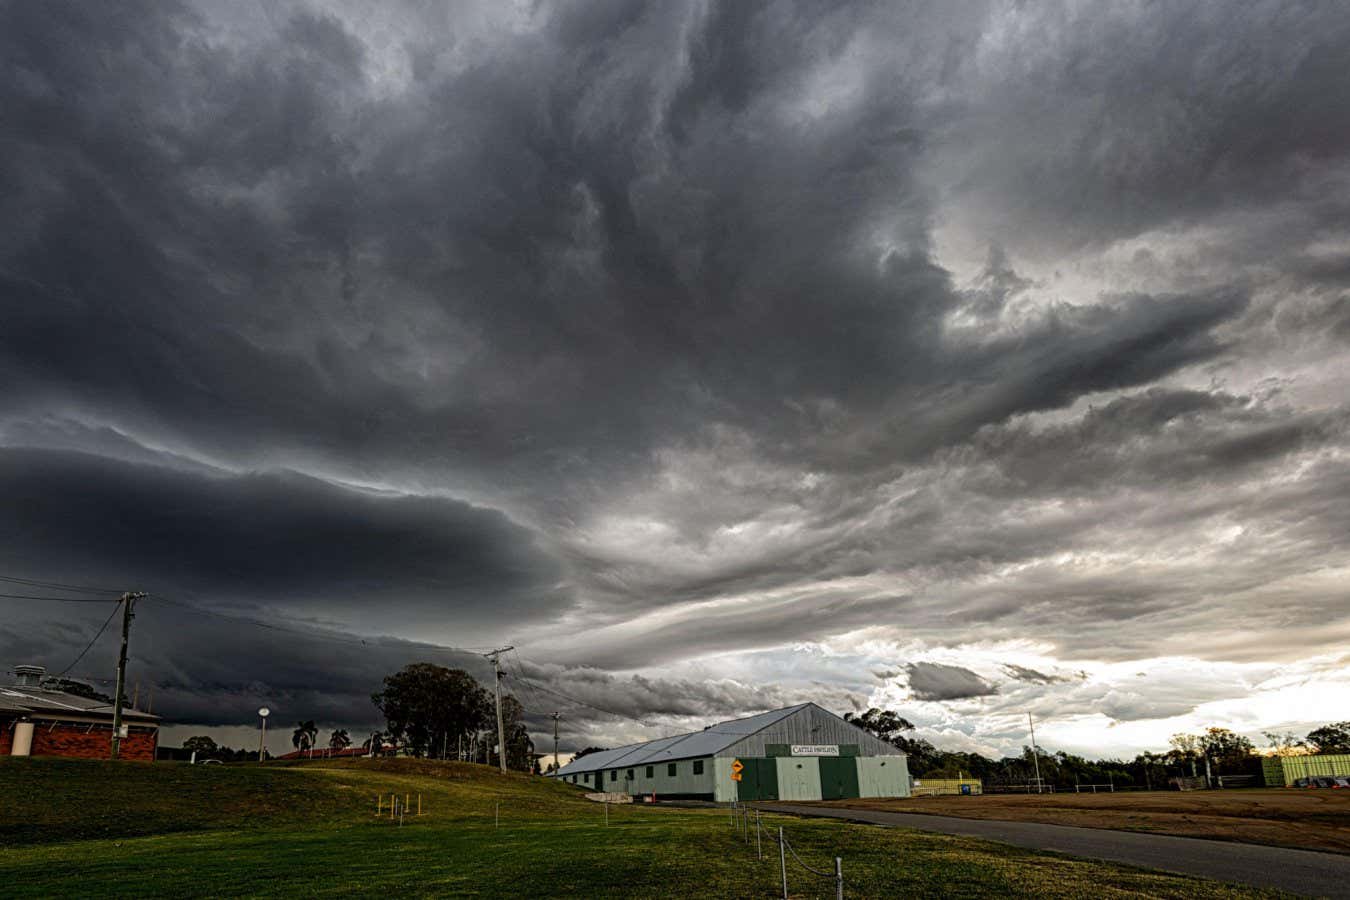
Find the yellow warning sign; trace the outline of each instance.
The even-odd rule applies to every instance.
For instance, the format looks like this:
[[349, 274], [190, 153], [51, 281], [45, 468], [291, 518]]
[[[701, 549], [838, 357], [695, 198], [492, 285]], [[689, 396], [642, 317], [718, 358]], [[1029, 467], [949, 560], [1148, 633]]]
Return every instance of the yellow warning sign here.
[[733, 781], [740, 782], [742, 779], [742, 775], [739, 773], [734, 773], [730, 776]]
[[731, 770], [735, 775], [739, 775], [744, 770], [744, 766], [739, 759], [735, 759], [731, 766]]

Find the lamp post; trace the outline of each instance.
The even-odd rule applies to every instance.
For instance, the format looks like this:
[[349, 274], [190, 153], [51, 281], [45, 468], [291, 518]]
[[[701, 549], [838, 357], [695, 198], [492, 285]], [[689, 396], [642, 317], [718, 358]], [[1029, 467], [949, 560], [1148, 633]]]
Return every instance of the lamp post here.
[[265, 758], [265, 738], [266, 722], [267, 718], [270, 714], [270, 709], [266, 707], [262, 707], [257, 711], [260, 718], [260, 733], [259, 762], [262, 763]]

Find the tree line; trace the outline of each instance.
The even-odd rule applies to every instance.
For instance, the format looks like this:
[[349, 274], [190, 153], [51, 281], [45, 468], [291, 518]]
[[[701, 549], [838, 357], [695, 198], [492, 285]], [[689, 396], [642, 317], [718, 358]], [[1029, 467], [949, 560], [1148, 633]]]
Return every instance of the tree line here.
[[[372, 694], [372, 701], [385, 719], [385, 728], [375, 731], [359, 746], [368, 753], [462, 760], [494, 765], [498, 763], [495, 709], [492, 694], [466, 671], [417, 662], [383, 679], [383, 690]], [[524, 721], [524, 708], [512, 694], [503, 696], [502, 711], [506, 740], [506, 768], [518, 771], [538, 771], [534, 746]], [[181, 747], [188, 752], [197, 751], [198, 757], [242, 762], [257, 758], [257, 750], [224, 748], [208, 736], [200, 735], [187, 738]], [[291, 733], [292, 745], [303, 754], [319, 756], [324, 750], [318, 744], [320, 731], [313, 719], [299, 722]], [[327, 748], [334, 751], [346, 750], [354, 745], [347, 729], [334, 729], [327, 738]]]
[[[973, 778], [995, 786], [1033, 783], [1038, 770], [1042, 783], [1071, 789], [1075, 784], [1112, 784], [1118, 787], [1163, 787], [1171, 777], [1203, 775], [1208, 771], [1214, 775], [1260, 775], [1260, 757], [1252, 741], [1228, 729], [1212, 727], [1199, 734], [1175, 734], [1169, 741], [1169, 748], [1162, 752], [1144, 752], [1129, 760], [1111, 758], [1094, 760], [1061, 751], [1052, 752], [1024, 745], [1021, 755], [995, 759], [976, 753], [938, 750], [930, 741], [910, 734], [916, 727], [895, 711], [872, 708], [861, 714], [846, 713], [843, 718], [907, 753], [910, 773], [917, 778]], [[1289, 734], [1266, 733], [1270, 751], [1285, 755], [1292, 753], [1350, 753], [1350, 721], [1319, 726], [1301, 739]]]
[[[419, 757], [468, 760], [490, 764], [497, 764], [495, 706], [492, 695], [467, 672], [426, 663], [415, 663], [384, 679], [384, 689], [371, 697], [386, 720], [386, 731], [378, 736], [393, 751]], [[518, 771], [537, 771], [533, 744], [524, 721], [524, 708], [512, 694], [506, 694], [502, 700], [502, 714], [506, 740], [506, 767]]]

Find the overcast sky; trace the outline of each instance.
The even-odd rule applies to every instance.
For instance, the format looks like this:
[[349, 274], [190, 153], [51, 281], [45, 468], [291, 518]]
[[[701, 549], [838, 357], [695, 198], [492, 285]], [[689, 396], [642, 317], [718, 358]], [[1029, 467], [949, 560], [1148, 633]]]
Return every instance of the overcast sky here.
[[[490, 671], [471, 651], [513, 642], [512, 671], [629, 719], [518, 688], [544, 744], [544, 713], [563, 709], [563, 749], [656, 736], [810, 699], [837, 711], [890, 706], [942, 748], [1018, 752], [1031, 710], [1042, 746], [1096, 755], [1162, 748], [1171, 733], [1220, 724], [1252, 735], [1350, 717], [1350, 69], [1350, 18], [1338, 3], [368, 3], [14, 2], [0, 3], [0, 574], [151, 592], [133, 626], [132, 677], [180, 736], [205, 729], [244, 742], [263, 702], [286, 734], [297, 719], [368, 730], [381, 676], [421, 659]], [[0, 599], [0, 662], [65, 668], [112, 611], [109, 604]], [[110, 678], [117, 648], [112, 627], [72, 673]]]

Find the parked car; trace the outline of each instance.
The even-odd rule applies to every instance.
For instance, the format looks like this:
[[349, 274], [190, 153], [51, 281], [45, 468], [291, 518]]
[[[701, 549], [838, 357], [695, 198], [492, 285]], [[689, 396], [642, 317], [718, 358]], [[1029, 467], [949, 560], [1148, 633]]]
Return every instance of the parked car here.
[[1335, 776], [1313, 776], [1308, 779], [1308, 787], [1323, 789], [1341, 787], [1337, 783]]
[[1309, 788], [1309, 777], [1299, 777], [1292, 782], [1290, 786], [1296, 788]]
[[1332, 777], [1335, 783], [1333, 786], [1340, 789], [1350, 789], [1350, 775], [1338, 775]]

